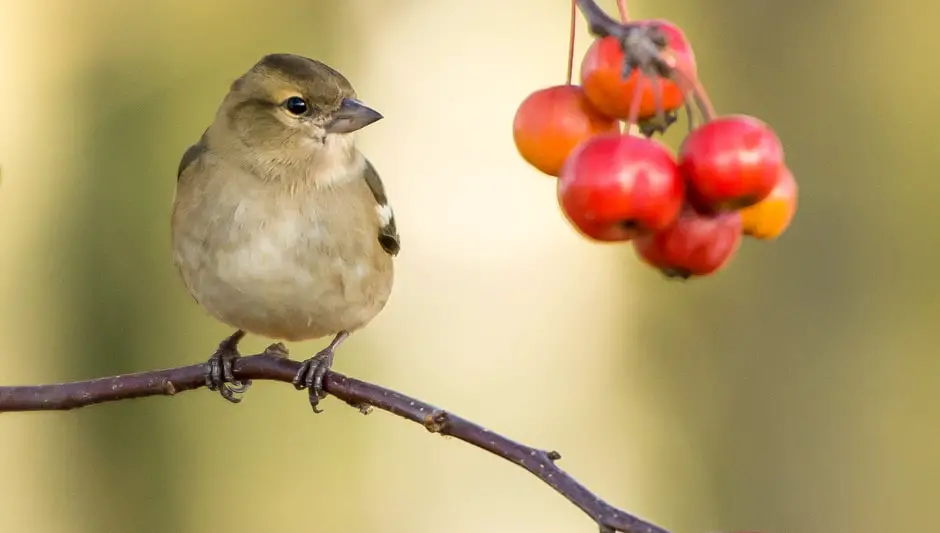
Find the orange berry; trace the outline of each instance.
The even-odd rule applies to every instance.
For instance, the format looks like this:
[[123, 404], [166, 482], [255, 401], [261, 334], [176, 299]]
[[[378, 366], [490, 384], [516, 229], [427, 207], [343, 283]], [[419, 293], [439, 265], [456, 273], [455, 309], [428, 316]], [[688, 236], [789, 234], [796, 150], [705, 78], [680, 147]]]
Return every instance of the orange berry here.
[[560, 85], [539, 90], [532, 93], [520, 105], [513, 120], [513, 138], [518, 151], [525, 161], [546, 174], [558, 177], [565, 161], [575, 147], [588, 138], [601, 133], [619, 132], [619, 124], [614, 120], [603, 115], [592, 106], [578, 85]]
[[783, 166], [777, 184], [768, 197], [756, 204], [741, 210], [744, 234], [760, 240], [774, 240], [784, 233], [795, 215], [798, 203], [798, 186], [789, 168]]

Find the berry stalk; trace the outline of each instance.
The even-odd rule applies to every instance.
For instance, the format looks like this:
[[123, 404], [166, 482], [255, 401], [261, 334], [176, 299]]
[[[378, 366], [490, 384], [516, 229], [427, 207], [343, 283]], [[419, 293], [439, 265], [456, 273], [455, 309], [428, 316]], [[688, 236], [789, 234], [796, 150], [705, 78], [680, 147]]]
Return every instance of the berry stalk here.
[[[635, 109], [631, 105], [631, 117], [634, 117], [626, 123], [621, 123], [620, 126], [621, 132], [625, 131], [630, 135], [638, 137], [641, 136], [640, 130], [636, 123], [636, 116], [639, 111], [638, 104]], [[617, 6], [620, 16], [621, 24], [627, 24], [630, 19], [629, 10], [627, 2], [629, 0], [617, 0]], [[640, 86], [637, 84], [637, 94], [633, 95], [635, 99], [638, 98]]]
[[567, 66], [566, 85], [571, 85], [573, 76], [574, 50], [576, 38], [577, 6], [576, 0], [571, 0], [569, 20], [570, 18], [569, 36], [568, 51]]
[[630, 18], [629, 13], [629, 9], [627, 4], [627, 0], [617, 0], [617, 5], [621, 20], [622, 23], [625, 24], [629, 22]]

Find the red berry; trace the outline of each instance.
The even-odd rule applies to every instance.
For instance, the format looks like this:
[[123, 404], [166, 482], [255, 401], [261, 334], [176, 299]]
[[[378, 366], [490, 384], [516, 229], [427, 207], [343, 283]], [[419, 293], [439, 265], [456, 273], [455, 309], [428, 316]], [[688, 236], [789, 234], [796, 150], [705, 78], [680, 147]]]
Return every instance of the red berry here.
[[678, 214], [684, 199], [684, 187], [675, 160], [667, 148], [658, 141], [621, 134], [607, 134], [594, 137], [580, 145], [564, 164], [558, 183], [558, 197], [561, 208], [570, 222], [584, 235], [597, 241], [624, 241], [643, 233], [658, 231], [670, 225]]
[[689, 187], [690, 201], [699, 209], [705, 211], [719, 211], [736, 210], [756, 204], [768, 196], [777, 184], [784, 161], [783, 147], [775, 132], [765, 123], [754, 117], [743, 115], [732, 115], [715, 119], [693, 130], [684, 141], [680, 150], [679, 161], [680, 170]]
[[620, 131], [616, 121], [603, 115], [591, 106], [580, 87], [572, 85], [563, 85], [543, 89], [533, 92], [521, 103], [515, 115], [513, 125], [513, 137], [518, 151], [525, 161], [546, 174], [557, 177], [564, 162], [573, 149], [582, 141], [596, 134]]
[[663, 272], [666, 276], [687, 279], [694, 276], [704, 276], [714, 273], [727, 264], [739, 247], [742, 237], [742, 220], [739, 212], [726, 212], [713, 215], [702, 215], [687, 205], [680, 213], [674, 224], [660, 232], [639, 237], [633, 241], [635, 250], [643, 261]]
[[[627, 78], [623, 77], [624, 53], [618, 40], [613, 37], [604, 37], [594, 41], [583, 58], [580, 71], [581, 83], [587, 96], [595, 107], [606, 115], [623, 120], [628, 120], [637, 85], [640, 85], [640, 101], [638, 120], [654, 117], [657, 112], [655, 91], [661, 91], [661, 106], [664, 111], [673, 111], [681, 108], [684, 102], [683, 92], [674, 81], [657, 77], [652, 78], [635, 69]], [[695, 76], [696, 66], [693, 50], [683, 31], [676, 25], [666, 20], [659, 19], [639, 22], [644, 25], [658, 24], [668, 43], [668, 52], [675, 60], [675, 68], [687, 75]]]

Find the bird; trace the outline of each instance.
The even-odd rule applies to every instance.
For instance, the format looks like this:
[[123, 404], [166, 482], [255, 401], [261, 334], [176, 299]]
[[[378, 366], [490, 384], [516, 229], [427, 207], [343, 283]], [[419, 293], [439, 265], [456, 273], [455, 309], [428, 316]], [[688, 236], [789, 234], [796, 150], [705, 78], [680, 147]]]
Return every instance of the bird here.
[[332, 366], [336, 349], [354, 332], [369, 324], [387, 305], [394, 281], [394, 259], [400, 251], [400, 239], [393, 211], [376, 168], [355, 145], [358, 131], [384, 117], [361, 101], [349, 80], [328, 64], [296, 54], [274, 53], [265, 55], [231, 84], [210, 124], [196, 143], [186, 149], [179, 163], [171, 217], [171, 243], [173, 259], [187, 292], [213, 317], [236, 330], [221, 342], [205, 366], [205, 385], [235, 404], [252, 383], [235, 380], [233, 370], [240, 340], [248, 333], [277, 341], [264, 349], [266, 354], [289, 358], [285, 343], [334, 336], [328, 346], [303, 362], [292, 383], [299, 390], [308, 389], [311, 406], [319, 414], [318, 402], [326, 397], [323, 378]]

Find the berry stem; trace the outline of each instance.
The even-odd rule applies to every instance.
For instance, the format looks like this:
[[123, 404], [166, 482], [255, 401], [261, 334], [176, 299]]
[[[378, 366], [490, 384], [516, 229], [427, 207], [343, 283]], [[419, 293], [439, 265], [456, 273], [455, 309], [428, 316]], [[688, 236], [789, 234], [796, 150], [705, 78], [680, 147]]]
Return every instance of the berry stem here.
[[684, 103], [683, 106], [686, 112], [687, 125], [689, 134], [690, 132], [695, 129], [695, 116], [694, 109], [690, 101], [694, 98], [693, 92], [689, 89], [688, 85], [684, 85], [680, 84], [680, 89], [682, 90]]
[[[629, 135], [634, 136], [641, 136], [635, 118], [625, 122], [621, 120], [619, 127], [621, 134], [625, 132]], [[627, 0], [617, 0], [617, 6], [622, 24], [629, 24], [629, 9], [627, 4]], [[632, 105], [630, 116], [634, 116]]]
[[630, 19], [629, 12], [628, 4], [628, 0], [617, 0], [617, 6], [620, 14], [621, 22], [624, 24], [628, 23]]
[[707, 122], [717, 117], [717, 113], [710, 99], [706, 90], [696, 76], [692, 74], [682, 67], [677, 66], [674, 60], [670, 66], [672, 69], [673, 77], [685, 94], [691, 93], [703, 116], [704, 121]]
[[576, 0], [571, 0], [570, 13], [570, 17], [569, 39], [568, 50], [567, 67], [566, 84], [571, 86], [573, 75], [573, 67], [574, 51], [576, 36], [576, 21], [577, 7]]
[[693, 80], [693, 86], [695, 87], [694, 94], [697, 104], [701, 107], [704, 118], [706, 122], [711, 120], [717, 117], [717, 113], [705, 89], [698, 80]]
[[637, 72], [637, 78], [631, 99], [627, 122], [627, 127], [631, 132], [635, 127], [637, 125], [640, 107], [643, 86], [644, 76], [641, 72]]
[[653, 93], [656, 112], [656, 120], [660, 123], [665, 124], [666, 122], [663, 101], [664, 83], [662, 77], [656, 76], [649, 80], [656, 85]]

